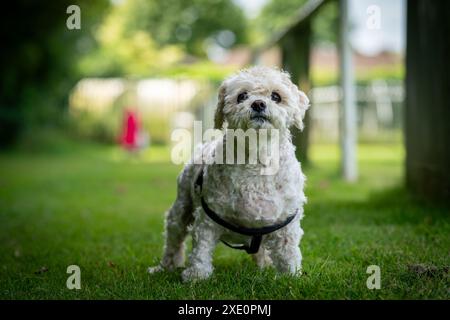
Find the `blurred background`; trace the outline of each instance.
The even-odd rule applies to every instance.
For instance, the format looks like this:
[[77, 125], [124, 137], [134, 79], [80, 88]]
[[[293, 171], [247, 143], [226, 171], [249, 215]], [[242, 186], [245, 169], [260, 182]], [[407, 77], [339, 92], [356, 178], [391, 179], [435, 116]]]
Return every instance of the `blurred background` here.
[[[81, 29], [69, 30], [66, 26], [68, 2], [46, 4], [29, 1], [18, 1], [14, 6], [19, 20], [4, 21], [8, 44], [1, 52], [10, 59], [2, 59], [1, 145], [5, 146], [20, 142], [38, 150], [42, 144], [51, 144], [55, 130], [71, 137], [111, 144], [116, 143], [121, 134], [125, 110], [132, 108], [139, 114], [142, 130], [148, 145], [162, 145], [170, 143], [170, 132], [177, 127], [191, 128], [194, 119], [203, 120], [206, 127], [211, 126], [218, 85], [223, 78], [239, 69], [256, 63], [271, 66], [285, 67], [280, 43], [267, 44], [282, 30], [290, 28], [305, 0], [228, 0], [162, 1], [117, 0], [113, 1], [80, 1]], [[359, 141], [401, 143], [405, 37], [405, 1], [381, 1], [350, 1], [351, 32], [350, 37], [354, 58]], [[304, 59], [310, 58], [310, 84], [305, 88], [312, 101], [309, 129], [311, 143], [333, 143], [338, 141], [339, 105], [341, 97], [339, 88], [338, 23], [338, 2], [331, 1], [324, 5], [312, 21], [311, 44]], [[375, 3], [381, 13], [380, 28], [369, 28], [367, 8]], [[62, 139], [58, 132], [56, 139]]]
[[[9, 3], [0, 20], [0, 298], [275, 298], [448, 298], [450, 169], [449, 127], [450, 73], [448, 59], [450, 52], [449, 1], [441, 0], [68, 0], [52, 1], [19, 0]], [[192, 131], [194, 120], [201, 120], [204, 129], [212, 127], [218, 87], [225, 77], [249, 65], [277, 66], [290, 72], [293, 80], [311, 99], [304, 132], [293, 131], [298, 157], [308, 178], [306, 194], [309, 199], [303, 224], [305, 235], [302, 245], [305, 276], [301, 281], [266, 281], [272, 274], [256, 273], [247, 256], [219, 246], [215, 257], [218, 282], [191, 288], [181, 287], [175, 275], [159, 275], [148, 281], [145, 268], [158, 262], [163, 248], [163, 215], [176, 196], [176, 177], [182, 167], [171, 162], [172, 132], [179, 127]], [[83, 269], [83, 290], [66, 290], [66, 267], [74, 263]], [[366, 290], [366, 266], [372, 264], [381, 265], [383, 290]]]

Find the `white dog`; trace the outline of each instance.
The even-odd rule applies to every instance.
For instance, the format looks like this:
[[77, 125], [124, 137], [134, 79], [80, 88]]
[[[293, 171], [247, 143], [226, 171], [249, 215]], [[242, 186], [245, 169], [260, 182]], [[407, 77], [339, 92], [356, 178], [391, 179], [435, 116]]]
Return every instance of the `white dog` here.
[[[254, 67], [239, 72], [225, 80], [220, 87], [219, 99], [215, 117], [215, 129], [224, 129], [223, 137], [202, 146], [203, 165], [194, 159], [187, 164], [178, 178], [178, 192], [177, 199], [166, 215], [164, 255], [160, 264], [147, 270], [151, 273], [163, 270], [171, 270], [184, 265], [184, 240], [190, 230], [193, 238], [193, 247], [188, 266], [182, 273], [183, 281], [189, 281], [208, 278], [213, 273], [212, 258], [214, 249], [219, 240], [229, 243], [242, 244], [239, 248], [253, 254], [258, 266], [262, 267], [273, 264], [278, 271], [300, 276], [302, 258], [299, 245], [303, 232], [300, 225], [306, 200], [303, 190], [305, 179], [295, 155], [295, 148], [292, 143], [289, 128], [293, 125], [302, 130], [304, 116], [309, 104], [308, 98], [291, 81], [288, 73], [266, 67]], [[267, 164], [262, 162], [239, 164], [222, 164], [212, 161], [218, 152], [222, 152], [226, 147], [227, 133], [230, 129], [255, 130], [267, 129], [270, 140], [273, 131], [277, 131], [279, 144], [279, 170], [272, 175], [264, 175], [260, 172]]]

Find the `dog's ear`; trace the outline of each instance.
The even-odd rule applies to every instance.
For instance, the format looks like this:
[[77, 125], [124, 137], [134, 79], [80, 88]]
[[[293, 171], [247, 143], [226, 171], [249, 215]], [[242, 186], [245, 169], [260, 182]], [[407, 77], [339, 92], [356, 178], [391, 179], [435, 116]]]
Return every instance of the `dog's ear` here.
[[223, 126], [224, 120], [223, 110], [225, 103], [226, 83], [224, 82], [220, 85], [218, 96], [218, 101], [215, 113], [214, 122], [214, 129], [218, 129], [221, 130]]
[[305, 93], [300, 90], [296, 87], [295, 89], [297, 92], [298, 97], [298, 101], [296, 109], [294, 115], [294, 124], [299, 130], [303, 130], [304, 126], [303, 121], [305, 114], [310, 105], [310, 101], [309, 100]]

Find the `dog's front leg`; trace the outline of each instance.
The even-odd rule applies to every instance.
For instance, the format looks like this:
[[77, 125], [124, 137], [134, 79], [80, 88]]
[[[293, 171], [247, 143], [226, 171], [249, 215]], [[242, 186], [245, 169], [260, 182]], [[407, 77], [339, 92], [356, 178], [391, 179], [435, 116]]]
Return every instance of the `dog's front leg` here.
[[261, 245], [258, 252], [257, 253], [252, 255], [252, 257], [255, 262], [260, 269], [262, 269], [264, 268], [272, 265], [272, 261], [269, 255], [269, 254], [268, 250], [263, 246], [265, 245]]
[[220, 237], [221, 232], [219, 227], [214, 224], [208, 217], [203, 217], [195, 222], [192, 232], [192, 237], [193, 241], [192, 244], [193, 248], [189, 258], [189, 266], [182, 273], [182, 278], [184, 282], [206, 279], [213, 273], [212, 258], [214, 249]]
[[269, 236], [267, 243], [273, 264], [279, 272], [286, 273], [297, 276], [301, 276], [301, 267], [302, 257], [299, 245], [303, 232], [299, 225], [299, 221], [293, 221], [289, 226]]

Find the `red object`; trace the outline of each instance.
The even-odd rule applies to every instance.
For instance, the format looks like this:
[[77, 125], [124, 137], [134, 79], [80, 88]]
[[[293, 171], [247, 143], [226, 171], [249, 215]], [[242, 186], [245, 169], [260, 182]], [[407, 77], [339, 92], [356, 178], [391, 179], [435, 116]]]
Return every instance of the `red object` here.
[[123, 131], [121, 141], [122, 145], [127, 149], [133, 149], [137, 148], [138, 137], [139, 127], [139, 123], [137, 114], [131, 110], [126, 110], [125, 112], [123, 126]]

